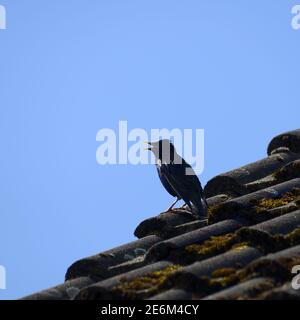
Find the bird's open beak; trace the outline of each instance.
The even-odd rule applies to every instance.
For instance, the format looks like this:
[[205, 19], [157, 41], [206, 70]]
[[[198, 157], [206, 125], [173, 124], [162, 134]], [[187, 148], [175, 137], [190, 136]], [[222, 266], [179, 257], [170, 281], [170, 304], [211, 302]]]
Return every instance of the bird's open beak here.
[[150, 150], [151, 152], [152, 146], [151, 142], [144, 141], [144, 143], [149, 145], [149, 147], [143, 149], [146, 150]]

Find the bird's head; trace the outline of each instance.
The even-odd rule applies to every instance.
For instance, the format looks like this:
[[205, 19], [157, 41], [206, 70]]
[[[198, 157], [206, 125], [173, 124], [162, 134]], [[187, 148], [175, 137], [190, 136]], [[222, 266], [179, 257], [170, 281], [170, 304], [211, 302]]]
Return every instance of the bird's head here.
[[156, 142], [144, 142], [148, 144], [148, 147], [144, 149], [147, 150], [148, 150], [153, 152], [156, 158], [161, 160], [165, 162], [169, 162], [173, 160], [174, 158], [174, 154], [176, 154], [175, 148], [173, 144], [167, 139], [163, 139]]

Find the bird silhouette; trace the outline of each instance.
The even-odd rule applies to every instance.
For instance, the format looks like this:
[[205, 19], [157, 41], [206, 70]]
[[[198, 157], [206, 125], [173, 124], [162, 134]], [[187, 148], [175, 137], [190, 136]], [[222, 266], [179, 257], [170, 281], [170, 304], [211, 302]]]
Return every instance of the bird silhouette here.
[[171, 195], [176, 198], [175, 202], [166, 210], [170, 211], [178, 201], [182, 199], [191, 211], [191, 212], [195, 214], [200, 218], [205, 218], [207, 215], [207, 204], [200, 181], [191, 166], [181, 157], [177, 153], [173, 144], [168, 139], [164, 139], [156, 142], [146, 142], [149, 146], [145, 149], [152, 151], [155, 157], [155, 163], [160, 180], [164, 187], [168, 192]]

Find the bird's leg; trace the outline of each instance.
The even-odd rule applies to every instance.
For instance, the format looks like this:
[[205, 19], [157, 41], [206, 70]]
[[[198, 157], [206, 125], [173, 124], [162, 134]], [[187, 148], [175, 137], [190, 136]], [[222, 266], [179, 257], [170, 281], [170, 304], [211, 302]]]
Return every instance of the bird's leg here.
[[191, 204], [189, 200], [187, 199], [183, 199], [188, 208], [190, 209], [191, 213], [193, 213], [193, 209]]
[[177, 197], [177, 198], [173, 204], [172, 202], [172, 205], [165, 211], [171, 211], [172, 209], [175, 205], [175, 204], [181, 199]]

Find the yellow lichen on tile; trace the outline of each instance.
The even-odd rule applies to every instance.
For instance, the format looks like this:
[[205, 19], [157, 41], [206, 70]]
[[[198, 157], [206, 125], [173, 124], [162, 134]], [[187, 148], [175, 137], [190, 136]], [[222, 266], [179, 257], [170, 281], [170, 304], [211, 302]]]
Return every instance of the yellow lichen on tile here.
[[141, 291], [148, 292], [144, 294], [152, 294], [158, 291], [161, 286], [163, 285], [170, 275], [181, 267], [180, 265], [173, 265], [161, 270], [148, 273], [144, 276], [136, 278], [131, 281], [127, 281], [125, 280], [121, 283], [113, 288], [114, 292], [115, 291], [121, 292], [124, 296], [130, 297], [134, 297]]
[[221, 269], [216, 269], [216, 270], [212, 272], [211, 276], [214, 278], [226, 277], [227, 276], [231, 275], [236, 272], [236, 269], [232, 268], [219, 268]]
[[300, 243], [300, 227], [297, 228], [285, 236], [285, 238], [289, 243], [291, 245], [296, 245]]
[[227, 268], [229, 269], [218, 269], [213, 272], [209, 281], [209, 287], [213, 289], [214, 288], [213, 292], [217, 290], [220, 290], [225, 288], [229, 286], [237, 284], [240, 280], [238, 274], [238, 270], [231, 268]]
[[286, 205], [290, 202], [288, 200], [283, 198], [278, 198], [280, 199], [262, 199], [259, 203], [257, 207], [258, 207], [257, 213], [259, 210], [259, 209], [263, 210], [267, 210], [275, 208]]
[[234, 242], [235, 236], [235, 235], [231, 233], [226, 235], [218, 236], [214, 236], [200, 244], [193, 244], [186, 247], [185, 250], [189, 253], [198, 255], [204, 258], [204, 257], [208, 257], [225, 251], [226, 250], [230, 249]]
[[238, 243], [232, 246], [232, 250], [234, 250], [238, 251], [243, 250], [249, 247], [249, 243], [247, 242], [241, 242], [243, 243]]
[[[264, 213], [268, 210], [277, 208], [285, 206], [293, 202], [296, 205], [290, 209], [293, 210], [298, 207], [299, 207], [300, 189], [296, 188], [291, 191], [285, 193], [279, 198], [265, 198], [259, 201], [258, 202], [255, 207], [257, 213]], [[288, 213], [285, 210], [284, 213]]]

